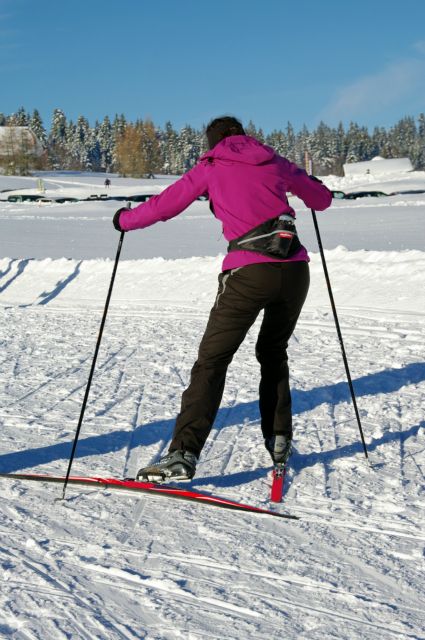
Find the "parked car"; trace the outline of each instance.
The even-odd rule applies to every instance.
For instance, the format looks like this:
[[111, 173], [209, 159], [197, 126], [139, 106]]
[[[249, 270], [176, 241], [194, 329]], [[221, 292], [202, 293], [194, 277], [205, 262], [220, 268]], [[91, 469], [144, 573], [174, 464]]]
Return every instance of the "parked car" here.
[[153, 195], [159, 195], [157, 194], [143, 194], [139, 195], [132, 195], [127, 198], [129, 201], [136, 202], [145, 202], [149, 200]]
[[369, 197], [387, 197], [389, 194], [379, 191], [359, 191], [357, 192], [353, 192], [345, 194], [345, 199], [355, 199]]
[[108, 199], [108, 195], [106, 194], [91, 194], [85, 199], [88, 201], [106, 200]]
[[42, 196], [39, 194], [13, 194], [15, 195], [10, 195], [7, 197], [7, 201], [10, 202], [34, 202], [39, 201]]
[[396, 195], [404, 195], [417, 194], [421, 194], [425, 193], [425, 189], [415, 189], [413, 190], [406, 190], [393, 192], [390, 194], [391, 196]]
[[331, 190], [332, 196], [335, 199], [343, 199], [347, 196], [346, 195], [343, 191], [336, 190], [333, 190], [332, 192]]

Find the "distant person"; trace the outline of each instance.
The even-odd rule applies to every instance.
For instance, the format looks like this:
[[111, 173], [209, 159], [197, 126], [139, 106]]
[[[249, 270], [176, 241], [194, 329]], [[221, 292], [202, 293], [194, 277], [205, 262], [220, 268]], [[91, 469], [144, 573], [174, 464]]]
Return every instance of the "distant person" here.
[[259, 409], [265, 446], [275, 463], [284, 464], [291, 452], [292, 434], [292, 418], [287, 355], [287, 343], [294, 330], [309, 288], [308, 253], [299, 241], [294, 224], [295, 214], [285, 194], [291, 192], [303, 200], [307, 207], [323, 210], [330, 206], [333, 195], [322, 183], [291, 162], [275, 153], [273, 149], [246, 135], [241, 123], [233, 117], [222, 117], [211, 121], [206, 130], [209, 151], [202, 156], [194, 167], [160, 194], [131, 210], [121, 209], [115, 214], [113, 224], [118, 231], [127, 231], [143, 228], [178, 215], [201, 195], [208, 194], [211, 210], [222, 223], [224, 236], [229, 242], [229, 251], [224, 259], [217, 294], [191, 375], [190, 383], [183, 395], [168, 453], [157, 462], [139, 470], [136, 478], [160, 482], [171, 480], [188, 480], [194, 476], [198, 459], [214, 422], [222, 397], [227, 369], [234, 355], [261, 311], [264, 313], [256, 345], [256, 356], [260, 364]]
[[108, 189], [111, 184], [111, 180], [108, 178], [106, 178], [104, 182], [104, 186]]

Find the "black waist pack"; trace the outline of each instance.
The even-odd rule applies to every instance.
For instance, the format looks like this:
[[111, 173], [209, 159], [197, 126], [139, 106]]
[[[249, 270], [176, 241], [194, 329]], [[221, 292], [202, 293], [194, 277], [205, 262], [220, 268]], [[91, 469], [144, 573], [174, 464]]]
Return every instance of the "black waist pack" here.
[[266, 256], [281, 259], [289, 258], [299, 250], [301, 246], [297, 233], [293, 217], [286, 214], [277, 217], [264, 222], [243, 235], [231, 241], [228, 246], [228, 251], [243, 250], [256, 252]]

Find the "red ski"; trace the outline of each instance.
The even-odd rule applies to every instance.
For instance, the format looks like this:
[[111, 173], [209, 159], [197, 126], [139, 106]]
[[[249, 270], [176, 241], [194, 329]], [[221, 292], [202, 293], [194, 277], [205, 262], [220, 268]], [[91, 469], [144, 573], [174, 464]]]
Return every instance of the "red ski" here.
[[285, 478], [286, 472], [286, 466], [282, 464], [276, 464], [273, 469], [272, 481], [271, 492], [270, 498], [271, 502], [278, 503], [282, 502], [284, 485]]
[[[279, 513], [274, 511], [248, 505], [194, 490], [189, 490], [176, 487], [148, 482], [142, 482], [129, 479], [122, 480], [111, 478], [70, 476], [68, 479], [68, 485], [79, 485], [103, 488], [108, 489], [118, 489], [180, 499], [209, 505], [218, 507], [251, 513], [267, 515], [283, 518], [298, 520], [297, 516]], [[40, 474], [0, 473], [0, 477], [19, 480], [47, 482], [62, 484], [65, 482], [65, 477]]]

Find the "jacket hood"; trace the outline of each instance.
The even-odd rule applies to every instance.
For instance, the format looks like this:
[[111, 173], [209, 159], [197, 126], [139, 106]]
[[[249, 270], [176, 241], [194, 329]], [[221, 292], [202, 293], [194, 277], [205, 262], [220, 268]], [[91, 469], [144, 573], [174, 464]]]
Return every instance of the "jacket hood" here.
[[261, 143], [253, 137], [245, 135], [227, 136], [213, 148], [202, 156], [200, 160], [205, 160], [214, 159], [253, 165], [259, 165], [271, 161], [276, 154], [272, 148]]

